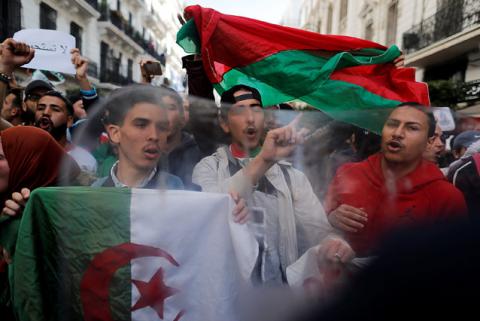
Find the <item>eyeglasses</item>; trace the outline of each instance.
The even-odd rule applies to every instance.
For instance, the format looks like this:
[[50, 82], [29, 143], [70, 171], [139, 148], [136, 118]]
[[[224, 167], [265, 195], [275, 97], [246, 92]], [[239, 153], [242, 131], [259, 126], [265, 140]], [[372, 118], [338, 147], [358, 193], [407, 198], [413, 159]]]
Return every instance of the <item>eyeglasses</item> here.
[[26, 95], [25, 101], [26, 100], [30, 100], [35, 101], [35, 102], [39, 100], [42, 96], [37, 94], [30, 94]]

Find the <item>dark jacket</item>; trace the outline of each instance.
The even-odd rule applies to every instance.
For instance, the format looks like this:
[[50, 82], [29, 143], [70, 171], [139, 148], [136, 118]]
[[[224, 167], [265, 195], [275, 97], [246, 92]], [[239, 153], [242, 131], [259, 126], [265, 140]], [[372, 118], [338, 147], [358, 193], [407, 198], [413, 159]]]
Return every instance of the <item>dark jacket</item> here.
[[200, 190], [200, 187], [192, 182], [192, 175], [194, 166], [201, 160], [201, 153], [195, 140], [191, 135], [185, 132], [182, 132], [182, 140], [180, 145], [168, 154], [168, 163], [165, 169], [168, 172], [180, 178], [184, 184], [186, 190]]
[[475, 155], [467, 158], [449, 171], [448, 176], [448, 180], [454, 184], [464, 195], [467, 205], [470, 219], [480, 220], [480, 167], [476, 163], [474, 157], [480, 158], [480, 154], [478, 153]]
[[85, 121], [76, 123], [72, 129], [71, 127], [72, 140], [75, 144], [91, 151], [98, 147], [99, 143], [99, 138], [103, 131], [105, 131], [102, 120], [105, 110], [105, 104], [102, 104], [102, 99], [97, 95], [87, 98], [82, 96], [84, 107], [87, 112], [88, 117]]
[[[188, 78], [188, 84], [190, 99], [189, 98], [190, 108], [190, 119], [186, 129], [193, 134], [200, 150], [202, 154], [202, 158], [209, 156], [215, 152], [218, 147], [228, 142], [228, 137], [221, 129], [218, 122], [218, 109], [214, 102], [213, 87], [206, 74], [201, 60], [194, 60], [194, 55], [183, 57], [183, 66], [186, 70]], [[197, 100], [196, 96], [202, 98]]]

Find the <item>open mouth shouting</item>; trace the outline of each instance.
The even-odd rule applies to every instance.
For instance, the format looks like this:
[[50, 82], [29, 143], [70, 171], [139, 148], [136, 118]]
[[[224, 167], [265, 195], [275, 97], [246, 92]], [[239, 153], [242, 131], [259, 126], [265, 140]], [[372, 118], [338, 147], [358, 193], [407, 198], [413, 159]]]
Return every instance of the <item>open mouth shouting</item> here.
[[49, 117], [43, 116], [37, 122], [39, 128], [49, 131], [50, 130], [53, 128], [53, 123]]
[[401, 151], [405, 146], [400, 142], [397, 140], [390, 140], [386, 145], [387, 150], [392, 153], [397, 153]]
[[147, 145], [143, 150], [144, 155], [146, 159], [150, 160], [154, 160], [158, 159], [161, 155], [161, 153], [160, 149], [156, 146], [152, 145]]
[[257, 131], [255, 127], [251, 126], [248, 126], [244, 131], [244, 133], [247, 138], [247, 139], [252, 140], [256, 138], [257, 136]]

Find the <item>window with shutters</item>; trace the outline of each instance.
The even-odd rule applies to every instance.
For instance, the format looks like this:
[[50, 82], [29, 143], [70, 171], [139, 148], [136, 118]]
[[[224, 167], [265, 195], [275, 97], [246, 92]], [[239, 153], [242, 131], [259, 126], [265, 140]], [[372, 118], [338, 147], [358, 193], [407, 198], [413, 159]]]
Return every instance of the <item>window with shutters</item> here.
[[397, 27], [398, 5], [396, 1], [389, 6], [388, 12], [388, 16], [387, 21], [388, 21], [387, 28], [387, 34], [386, 43], [387, 45], [391, 45], [395, 44], [396, 40]]
[[70, 27], [70, 34], [75, 37], [76, 41], [76, 46], [82, 53], [82, 34], [83, 30], [82, 29], [79, 25], [74, 22], [71, 22]]
[[55, 10], [45, 3], [42, 2], [40, 5], [40, 28], [43, 29], [47, 29], [56, 30], [57, 11]]

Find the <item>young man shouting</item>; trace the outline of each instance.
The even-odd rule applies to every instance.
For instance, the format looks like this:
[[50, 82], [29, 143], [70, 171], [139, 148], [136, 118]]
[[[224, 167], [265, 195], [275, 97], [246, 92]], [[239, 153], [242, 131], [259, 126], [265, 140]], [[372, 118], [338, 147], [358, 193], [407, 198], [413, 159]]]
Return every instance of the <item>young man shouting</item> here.
[[[314, 193], [306, 176], [282, 160], [291, 155], [297, 144], [303, 141], [303, 132], [297, 132], [293, 126], [289, 126], [269, 131], [265, 137], [265, 118], [260, 95], [256, 89], [246, 86], [238, 85], [223, 93], [220, 120], [221, 128], [231, 136], [231, 145], [218, 148], [216, 153], [203, 159], [194, 169], [193, 182], [201, 186], [203, 191], [220, 192], [236, 191], [245, 198], [253, 216], [251, 221], [260, 245], [260, 256], [254, 278], [258, 283], [279, 284], [286, 281], [285, 272], [287, 267], [293, 263], [309, 248], [318, 244], [331, 234], [331, 229], [322, 206]], [[334, 261], [349, 262], [355, 255], [347, 243], [339, 238], [328, 238], [321, 248], [322, 252], [319, 258], [326, 258]]]
[[435, 137], [435, 121], [433, 116], [425, 107], [412, 103], [406, 103], [393, 110], [384, 125], [382, 132], [381, 152], [373, 155], [363, 162], [346, 164], [338, 170], [330, 186], [326, 199], [326, 207], [328, 218], [332, 225], [345, 232], [347, 239], [359, 256], [370, 256], [380, 238], [393, 229], [402, 226], [436, 221], [457, 216], [463, 216], [466, 212], [466, 206], [462, 194], [453, 185], [446, 181], [443, 174], [435, 164], [424, 159], [423, 156], [428, 144], [432, 144]]
[[[145, 85], [138, 85], [119, 89], [107, 100], [105, 122], [110, 140], [118, 147], [118, 160], [111, 169], [109, 176], [97, 180], [92, 187], [119, 187], [161, 189], [183, 189], [184, 186], [180, 178], [159, 169], [159, 160], [168, 150], [167, 142], [171, 128], [167, 112], [168, 104], [164, 99], [169, 93], [161, 89]], [[248, 210], [245, 205], [245, 201], [235, 193], [231, 193], [236, 205], [233, 211], [234, 220], [239, 223], [245, 223], [248, 218]]]

